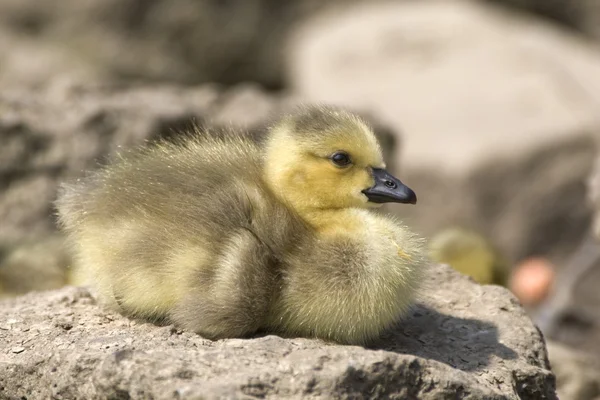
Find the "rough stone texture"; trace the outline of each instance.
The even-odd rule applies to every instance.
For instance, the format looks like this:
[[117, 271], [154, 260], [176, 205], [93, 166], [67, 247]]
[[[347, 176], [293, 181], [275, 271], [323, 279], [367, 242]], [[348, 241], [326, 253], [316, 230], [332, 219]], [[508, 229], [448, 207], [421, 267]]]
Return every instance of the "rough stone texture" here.
[[316, 340], [299, 338], [285, 339], [270, 335], [251, 339], [234, 339], [212, 342], [170, 326], [160, 327], [133, 321], [100, 309], [86, 290], [69, 287], [57, 291], [32, 294], [0, 302], [0, 393], [7, 398], [132, 398], [196, 399], [229, 398], [406, 398], [437, 399], [555, 399], [554, 376], [549, 370], [545, 346], [542, 337], [513, 296], [504, 289], [494, 286], [480, 286], [446, 267], [432, 266], [431, 289], [409, 316], [371, 348], [341, 346]]
[[53, 230], [52, 205], [59, 180], [79, 176], [83, 170], [94, 168], [101, 159], [121, 146], [128, 146], [157, 137], [176, 128], [196, 114], [202, 122], [201, 114], [217, 97], [217, 93], [209, 88], [187, 91], [173, 88], [139, 89], [127, 92], [120, 96], [110, 89], [103, 88], [86, 90], [75, 87], [55, 85], [46, 91], [4, 91], [0, 97], [0, 140], [3, 144], [0, 148], [0, 218], [3, 222], [0, 228], [0, 242], [9, 243], [18, 239], [35, 237]]
[[584, 182], [591, 166], [594, 152], [592, 137], [599, 127], [600, 91], [600, 52], [574, 35], [532, 17], [526, 18], [483, 2], [449, 1], [393, 2], [383, 4], [363, 4], [311, 19], [294, 34], [288, 53], [288, 66], [291, 85], [306, 100], [332, 102], [368, 110], [403, 134], [402, 160], [403, 178], [419, 193], [420, 207], [402, 209], [404, 216], [428, 235], [443, 226], [459, 222], [482, 231], [513, 260], [550, 250], [559, 262], [573, 249], [587, 229], [590, 213], [586, 208]]
[[590, 352], [584, 353], [565, 346], [558, 343], [549, 341], [547, 347], [551, 364], [557, 380], [557, 392], [561, 400], [596, 400], [600, 398], [600, 360], [592, 356]]
[[592, 207], [594, 212], [592, 225], [595, 236], [600, 240], [600, 155], [595, 158], [594, 166], [588, 178], [587, 182], [587, 198]]
[[600, 3], [596, 0], [490, 0], [503, 4], [544, 16], [587, 34], [596, 39], [600, 39]]
[[286, 34], [295, 22], [322, 9], [325, 3], [318, 0], [230, 0], [226, 1], [164, 0], [60, 0], [44, 3], [33, 0], [3, 0], [0, 4], [0, 83], [4, 88], [8, 85], [36, 85], [58, 76], [97, 80], [107, 79], [125, 81], [133, 80], [175, 82], [192, 84], [215, 82], [230, 84], [248, 80], [258, 82], [269, 87], [280, 87], [282, 83], [282, 49]]
[[[564, 269], [559, 272], [553, 295], [542, 309], [535, 316], [542, 327], [549, 322], [548, 316], [553, 317], [552, 325], [546, 329], [546, 335], [555, 341], [587, 353], [595, 355], [599, 362], [598, 355], [600, 351], [600, 293], [598, 289], [600, 278], [600, 158], [597, 158], [595, 166], [587, 182], [587, 196], [594, 212], [591, 232], [587, 240], [573, 256], [572, 260]], [[586, 376], [581, 376], [581, 380], [574, 382], [571, 386], [579, 387], [587, 380]], [[576, 379], [569, 376], [568, 368], [563, 368], [564, 381]], [[576, 364], [576, 356], [565, 356], [569, 364]], [[595, 374], [600, 382], [600, 364], [596, 363]], [[566, 353], [559, 347], [557, 351], [561, 355]]]
[[[141, 86], [133, 88], [122, 88], [112, 85], [81, 85], [64, 81], [59, 81], [39, 90], [4, 90], [0, 95], [0, 214], [0, 283], [4, 288], [4, 293], [21, 293], [33, 289], [45, 289], [61, 286], [65, 279], [64, 267], [68, 262], [68, 257], [62, 250], [60, 238], [54, 235], [55, 229], [53, 205], [58, 184], [62, 181], [82, 176], [84, 171], [94, 169], [119, 148], [137, 145], [147, 140], [167, 138], [193, 126], [232, 126], [248, 129], [258, 135], [263, 131], [266, 122], [296, 105], [298, 100], [286, 95], [270, 95], [251, 84], [237, 86], [226, 90], [212, 85], [190, 88], [162, 85]], [[383, 143], [386, 155], [389, 159], [395, 145], [395, 137], [384, 125], [374, 122], [375, 130]]]
[[539, 308], [531, 310], [535, 320], [547, 339], [551, 365], [557, 376], [557, 385], [560, 398], [568, 400], [585, 400], [600, 399], [600, 334], [600, 293], [597, 286], [600, 281], [600, 233], [598, 227], [598, 211], [600, 204], [600, 164], [597, 163], [588, 181], [587, 193], [591, 204], [596, 211], [594, 225], [592, 231], [596, 237], [590, 234], [558, 273], [549, 298]]
[[464, 186], [459, 185], [461, 192], [456, 192], [457, 197], [469, 196], [474, 204], [472, 214], [464, 215], [464, 220], [477, 229], [488, 233], [499, 247], [514, 260], [540, 255], [550, 257], [560, 268], [588, 233], [591, 218], [591, 211], [586, 200], [586, 178], [592, 165], [595, 149], [591, 135], [580, 136], [574, 135], [563, 141], [544, 145], [528, 154], [520, 157], [499, 157], [484, 163], [466, 177]]
[[[276, 45], [259, 46], [271, 36], [278, 40], [285, 7], [278, 7], [276, 2], [265, 0], [220, 2], [179, 0], [175, 1], [102, 0], [98, 1], [82, 1], [60, 0], [46, 6], [34, 1], [6, 0], [0, 4], [0, 22], [6, 35], [11, 35], [20, 41], [18, 47], [7, 43], [10, 48], [17, 47], [17, 55], [3, 50], [4, 75], [0, 77], [7, 83], [18, 76], [25, 83], [39, 83], [56, 73], [66, 75], [72, 72], [101, 78], [157, 80], [193, 83], [212, 81], [237, 81], [245, 79], [254, 79], [267, 83], [273, 83], [278, 69], [277, 60], [271, 52]], [[46, 72], [30, 64], [34, 60], [52, 60]]]
[[[44, 3], [33, 0], [5, 0], [0, 3], [0, 84], [4, 87], [15, 83], [33, 85], [61, 76], [77, 77], [88, 80], [114, 79], [198, 83], [214, 81], [229, 84], [247, 80], [256, 81], [270, 87], [279, 87], [285, 84], [282, 54], [289, 31], [298, 22], [342, 3], [345, 8], [350, 1], [367, 3], [363, 0], [330, 0], [326, 2], [318, 0], [231, 0], [227, 1], [161, 0], [148, 1], [132, 0], [60, 0]], [[546, 16], [600, 39], [600, 6], [597, 0], [493, 0], [500, 3]]]

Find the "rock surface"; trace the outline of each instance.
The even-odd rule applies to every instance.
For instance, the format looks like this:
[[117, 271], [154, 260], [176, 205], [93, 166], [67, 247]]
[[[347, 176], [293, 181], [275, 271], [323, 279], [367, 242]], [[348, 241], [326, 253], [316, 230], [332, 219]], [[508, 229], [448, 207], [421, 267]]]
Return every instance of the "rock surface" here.
[[465, 223], [489, 236], [513, 260], [550, 251], [564, 258], [580, 240], [588, 226], [590, 213], [585, 206], [585, 180], [593, 160], [593, 135], [599, 130], [600, 88], [600, 52], [571, 33], [534, 18], [528, 18], [482, 2], [454, 1], [430, 1], [426, 2], [391, 2], [384, 4], [362, 4], [312, 19], [299, 28], [289, 46], [288, 59], [290, 83], [299, 94], [310, 101], [332, 102], [368, 110], [403, 135], [402, 159], [403, 177], [420, 195], [420, 206], [402, 210], [425, 234], [432, 234], [442, 224]]
[[[198, 84], [212, 81], [230, 84], [248, 80], [258, 82], [269, 87], [279, 87], [286, 84], [283, 56], [287, 35], [296, 24], [313, 15], [318, 15], [341, 4], [347, 6], [350, 1], [291, 0], [284, 2], [273, 0], [232, 0], [228, 1], [160, 0], [149, 1], [131, 0], [58, 0], [52, 3], [43, 4], [33, 0], [5, 0], [0, 3], [0, 84], [4, 87], [8, 85], [36, 85], [58, 76], [71, 77], [75, 76], [87, 80], [127, 80], [173, 82]], [[596, 0], [493, 0], [500, 3], [546, 16], [586, 33], [595, 38], [600, 38], [600, 8]], [[357, 3], [383, 3], [379, 1], [350, 0]]]
[[370, 348], [337, 345], [316, 340], [299, 338], [286, 339], [270, 335], [249, 339], [232, 339], [213, 342], [171, 326], [160, 327], [130, 320], [99, 308], [86, 289], [68, 287], [57, 291], [32, 294], [0, 302], [0, 384], [3, 398], [132, 398], [196, 399], [229, 398], [406, 398], [437, 399], [555, 399], [554, 376], [550, 371], [543, 338], [513, 296], [504, 289], [494, 286], [480, 286], [444, 266], [432, 266], [431, 289], [401, 323]]
[[588, 200], [594, 212], [593, 219], [592, 230], [596, 238], [600, 240], [600, 156], [597, 155], [595, 159], [594, 166], [588, 178], [587, 183], [586, 191]]
[[[195, 2], [187, 0], [146, 2], [135, 0], [84, 1], [60, 0], [46, 7], [34, 1], [7, 0], [0, 4], [0, 21], [4, 36], [12, 37], [6, 47], [17, 48], [16, 52], [2, 51], [4, 68], [0, 76], [0, 82], [7, 85], [16, 77], [24, 84], [37, 84], [57, 74], [63, 76], [73, 74], [93, 79], [107, 78], [121, 80], [129, 79], [194, 83], [213, 81], [235, 81], [250, 79], [273, 84], [276, 79], [279, 66], [276, 54], [270, 54], [278, 47], [267, 40], [272, 35], [276, 42], [281, 35], [274, 35], [283, 28], [284, 7], [277, 7], [277, 3], [267, 0], [218, 2], [212, 1]], [[40, 68], [46, 63], [47, 69]]]
[[[597, 157], [595, 166], [587, 182], [587, 194], [590, 205], [594, 212], [591, 232], [578, 250], [574, 253], [571, 261], [558, 275], [553, 295], [535, 317], [547, 336], [555, 341], [579, 350], [585, 349], [586, 353], [596, 355], [600, 354], [600, 292], [598, 288], [600, 280], [600, 158]], [[577, 380], [567, 368], [562, 368], [563, 382], [572, 381], [568, 386], [572, 388], [580, 386], [589, 379], [583, 375]], [[556, 351], [560, 358], [565, 358], [568, 364], [580, 364], [578, 355], [566, 355], [562, 348], [556, 346]], [[595, 373], [598, 378], [596, 381], [600, 382], [600, 363], [595, 363]]]
[[547, 345], [550, 361], [557, 380], [557, 392], [561, 400], [597, 400], [600, 396], [600, 361], [589, 352], [584, 353], [562, 345], [558, 343], [549, 341]]
[[499, 3], [508, 5], [547, 17], [587, 34], [596, 39], [600, 39], [600, 3], [595, 0], [554, 0], [550, 1], [546, 0], [491, 0]]
[[96, 167], [97, 163], [120, 146], [128, 146], [169, 133], [170, 129], [176, 129], [196, 115], [202, 120], [202, 113], [217, 97], [216, 93], [208, 88], [188, 91], [171, 88], [141, 89], [130, 91], [120, 96], [108, 88], [86, 90], [68, 86], [55, 85], [48, 89], [36, 92], [24, 90], [3, 92], [0, 98], [0, 140], [3, 144], [0, 148], [0, 218], [3, 222], [0, 228], [0, 242], [9, 244], [16, 240], [32, 238], [51, 232], [54, 228], [52, 205], [59, 180], [80, 176], [84, 170]]
[[34, 0], [5, 0], [0, 3], [0, 83], [4, 88], [8, 85], [36, 85], [57, 77], [77, 77], [88, 80], [171, 82], [190, 84], [213, 82], [231, 84], [246, 81], [256, 81], [268, 87], [279, 87], [283, 84], [281, 52], [287, 32], [295, 22], [322, 9], [326, 2], [315, 0], [294, 0], [283, 2], [276, 0], [247, 0], [213, 1], [177, 0], [88, 0], [83, 2], [75, 0], [61, 0], [42, 4]]

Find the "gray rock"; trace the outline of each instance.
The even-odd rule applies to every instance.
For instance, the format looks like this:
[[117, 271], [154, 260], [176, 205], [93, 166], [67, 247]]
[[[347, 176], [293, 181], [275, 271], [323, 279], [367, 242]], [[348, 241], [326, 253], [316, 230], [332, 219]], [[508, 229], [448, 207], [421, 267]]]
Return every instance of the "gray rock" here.
[[196, 1], [192, 0], [90, 0], [83, 2], [75, 0], [58, 0], [51, 3], [40, 3], [33, 0], [5, 0], [0, 3], [0, 82], [3, 88], [9, 85], [36, 85], [59, 76], [101, 81], [105, 79], [122, 81], [171, 82], [194, 84], [213, 82], [232, 84], [244, 81], [255, 81], [272, 88], [282, 86], [282, 50], [287, 32], [294, 23], [322, 9], [326, 3], [314, 0], [295, 0], [283, 2], [271, 0]]
[[[536, 313], [535, 318], [547, 337], [563, 345], [594, 355], [600, 354], [600, 293], [598, 289], [600, 282], [600, 162], [600, 158], [596, 157], [596, 165], [589, 177], [587, 184], [587, 197], [593, 211], [591, 232], [573, 254], [571, 259], [559, 273], [549, 299]], [[583, 375], [576, 379], [571, 367], [563, 367], [560, 372], [563, 377], [560, 382], [566, 382], [567, 391], [572, 392], [582, 385], [590, 379]], [[559, 359], [565, 358], [567, 364], [576, 364], [577, 359], [576, 354], [570, 356], [557, 344], [555, 348]], [[598, 378], [600, 382], [600, 366], [596, 366]]]
[[83, 89], [79, 87], [56, 85], [47, 90], [33, 91], [4, 91], [0, 97], [0, 140], [2, 144], [0, 152], [0, 218], [3, 222], [0, 228], [0, 243], [10, 243], [16, 240], [34, 238], [52, 231], [54, 227], [52, 204], [59, 180], [78, 177], [86, 170], [96, 167], [101, 160], [121, 146], [130, 146], [168, 134], [173, 130], [184, 127], [195, 116], [200, 124], [208, 108], [217, 98], [217, 92], [208, 87], [190, 91], [169, 87], [150, 89], [141, 88], [123, 92], [107, 88]]
[[587, 197], [593, 211], [592, 228], [580, 245], [557, 273], [549, 298], [535, 309], [531, 310], [535, 321], [543, 332], [546, 338], [554, 342], [555, 361], [553, 364], [561, 378], [559, 384], [563, 393], [571, 393], [564, 398], [590, 398], [590, 395], [580, 396], [572, 393], [592, 393], [594, 380], [578, 370], [591, 369], [600, 378], [600, 366], [587, 363], [578, 352], [584, 352], [591, 355], [600, 354], [600, 294], [598, 287], [600, 280], [600, 211], [600, 165], [597, 158], [596, 165], [587, 182]]
[[587, 183], [587, 198], [592, 207], [594, 213], [593, 217], [593, 222], [592, 226], [594, 235], [600, 240], [600, 157], [596, 156], [593, 168], [588, 178]]
[[546, 17], [587, 34], [596, 39], [600, 39], [600, 3], [595, 0], [554, 0], [550, 1], [546, 0], [491, 0], [499, 3], [508, 5], [519, 9], [528, 11]]
[[87, 289], [69, 287], [50, 292], [35, 293], [0, 302], [0, 310], [3, 316], [0, 327], [0, 385], [3, 397], [86, 399], [117, 398], [137, 399], [148, 398], [172, 399], [253, 398], [342, 398], [501, 399], [555, 399], [554, 375], [550, 372], [543, 338], [513, 296], [507, 290], [494, 286], [479, 286], [445, 266], [432, 266], [431, 287], [408, 316], [370, 348], [343, 346], [311, 339], [295, 338], [286, 339], [270, 335], [247, 339], [230, 339], [213, 342], [171, 326], [160, 327], [127, 319], [99, 308]]
[[593, 400], [600, 398], [600, 360], [595, 358], [589, 353], [584, 353], [552, 341], [548, 341], [547, 346], [552, 367], [557, 379], [557, 392], [561, 400]]
[[[277, 44], [281, 37], [279, 33], [288, 21], [285, 9], [274, 2], [267, 0], [216, 2], [180, 0], [147, 2], [134, 0], [85, 1], [61, 0], [45, 7], [34, 1], [4, 1], [0, 6], [0, 23], [6, 32], [20, 41], [7, 44], [3, 52], [5, 74], [0, 74], [1, 81], [8, 83], [17, 76], [26, 84], [42, 82], [54, 72], [64, 76], [70, 72], [96, 78], [128, 79], [198, 83], [211, 81], [234, 82], [252, 78], [267, 84], [277, 84], [279, 64], [276, 56]], [[50, 60], [48, 72], [31, 66], [31, 61]]]

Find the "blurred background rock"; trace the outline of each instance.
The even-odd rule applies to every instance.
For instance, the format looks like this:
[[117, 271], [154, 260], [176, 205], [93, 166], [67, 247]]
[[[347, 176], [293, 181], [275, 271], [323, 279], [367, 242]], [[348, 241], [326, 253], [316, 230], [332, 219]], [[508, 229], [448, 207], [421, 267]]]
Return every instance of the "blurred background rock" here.
[[[68, 255], [56, 229], [52, 205], [59, 182], [77, 177], [101, 164], [120, 147], [171, 136], [194, 124], [206, 126], [233, 124], [260, 134], [269, 119], [303, 101], [333, 103], [358, 111], [374, 124], [391, 166], [420, 195], [417, 207], [389, 207], [423, 235], [435, 238], [454, 228], [468, 233], [465, 240], [495, 256], [473, 264], [475, 270], [496, 265], [520, 266], [537, 259], [535, 270], [553, 271], [548, 297], [530, 304], [520, 296], [534, 318], [551, 309], [553, 329], [545, 335], [563, 346], [550, 357], [591, 372], [598, 370], [578, 355], [564, 356], [572, 349], [600, 361], [600, 266], [594, 255], [583, 256], [581, 243], [592, 236], [600, 183], [592, 174], [600, 123], [600, 2], [593, 0], [430, 0], [426, 1], [210, 0], [104, 0], [39, 2], [32, 0], [1, 0], [0, 9], [0, 287], [4, 296], [61, 286], [68, 280]], [[555, 296], [579, 264], [587, 266], [577, 281], [568, 285], [568, 296]], [[565, 394], [565, 398], [593, 398], [599, 380], [591, 379], [588, 390]], [[572, 374], [561, 375], [559, 382], [567, 382]], [[493, 283], [512, 282], [507, 276]]]

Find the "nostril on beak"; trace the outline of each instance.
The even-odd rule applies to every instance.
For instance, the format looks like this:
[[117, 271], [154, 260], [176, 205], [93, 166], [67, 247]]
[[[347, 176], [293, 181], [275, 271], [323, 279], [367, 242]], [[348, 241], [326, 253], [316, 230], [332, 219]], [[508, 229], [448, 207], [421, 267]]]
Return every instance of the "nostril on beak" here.
[[386, 186], [390, 188], [395, 189], [397, 187], [396, 183], [390, 180], [386, 180], [385, 183]]

